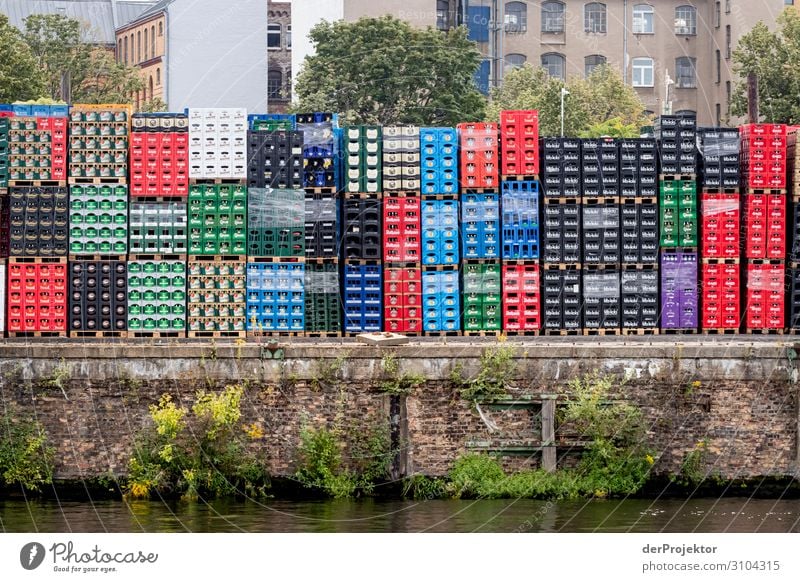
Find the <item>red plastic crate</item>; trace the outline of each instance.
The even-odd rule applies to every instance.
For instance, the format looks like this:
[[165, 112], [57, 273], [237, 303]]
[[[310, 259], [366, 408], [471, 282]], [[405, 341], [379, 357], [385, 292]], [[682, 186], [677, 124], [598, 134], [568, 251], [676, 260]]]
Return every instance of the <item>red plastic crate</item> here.
[[519, 262], [515, 263], [503, 264], [502, 269], [503, 284], [502, 299], [502, 305], [503, 329], [507, 331], [520, 332], [535, 332], [541, 330], [541, 311], [540, 268], [537, 262]]
[[745, 257], [749, 259], [784, 259], [786, 252], [786, 228], [787, 224], [786, 211], [786, 196], [781, 194], [746, 194], [744, 200], [744, 215]]
[[701, 231], [700, 235], [702, 255], [705, 258], [737, 258], [740, 253], [740, 194], [708, 193], [703, 193], [701, 199]]
[[740, 318], [741, 290], [741, 265], [728, 260], [728, 262], [721, 262], [703, 263], [701, 273], [701, 283], [703, 304], [701, 314], [701, 324], [704, 329], [739, 329], [741, 322]]
[[[188, 170], [188, 134], [165, 132], [149, 133], [133, 132], [130, 139], [131, 196], [188, 196], [188, 179], [175, 180], [175, 170], [179, 163], [185, 174]], [[133, 177], [140, 173], [146, 174], [143, 180]]]
[[13, 258], [8, 266], [7, 322], [9, 332], [65, 332], [67, 328], [67, 264], [65, 259], [55, 263], [42, 263], [16, 262]]
[[538, 111], [534, 110], [501, 111], [500, 141], [501, 174], [506, 175], [539, 175], [539, 138]]
[[784, 124], [769, 124], [766, 123], [762, 124], [742, 124], [739, 129], [742, 137], [745, 138], [753, 136], [774, 136], [785, 137], [787, 134], [787, 126]]
[[422, 275], [420, 266], [396, 266], [384, 268], [384, 330], [388, 331], [408, 333], [418, 333], [422, 331]]
[[785, 270], [785, 263], [781, 261], [772, 261], [765, 263], [747, 263], [745, 327], [749, 329], [783, 329], [785, 325], [785, 288], [784, 284]]
[[400, 263], [405, 262], [415, 263], [420, 262], [421, 248], [421, 202], [418, 196], [399, 197], [395, 196], [383, 199], [383, 237], [384, 261]]

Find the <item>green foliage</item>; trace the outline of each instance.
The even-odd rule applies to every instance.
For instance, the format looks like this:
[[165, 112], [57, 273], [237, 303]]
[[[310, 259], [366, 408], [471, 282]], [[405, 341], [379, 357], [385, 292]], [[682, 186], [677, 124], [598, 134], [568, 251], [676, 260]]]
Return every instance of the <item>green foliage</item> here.
[[452, 125], [464, 121], [480, 120], [484, 114], [485, 99], [476, 89], [473, 76], [480, 63], [480, 54], [475, 44], [467, 39], [466, 29], [462, 27], [445, 32], [430, 28], [423, 30], [390, 16], [378, 18], [362, 18], [355, 22], [320, 22], [311, 31], [309, 36], [316, 53], [306, 58], [297, 78], [296, 89], [299, 100], [292, 108], [296, 111], [337, 111], [343, 125], [362, 124], [383, 124]]
[[41, 378], [37, 383], [37, 387], [42, 390], [60, 390], [67, 400], [66, 389], [71, 378], [71, 369], [69, 364], [67, 364], [65, 359], [62, 358], [50, 374]]
[[396, 356], [392, 353], [388, 353], [381, 359], [382, 376], [379, 386], [380, 391], [394, 395], [406, 395], [411, 393], [416, 389], [425, 383], [425, 378], [421, 375], [409, 373], [400, 373], [400, 363]]
[[2, 417], [2, 433], [0, 433], [0, 482], [7, 486], [18, 485], [29, 491], [39, 491], [42, 486], [52, 483], [52, 470], [56, 450], [48, 443], [47, 435], [40, 423], [30, 418], [23, 417], [11, 409]]
[[513, 109], [539, 109], [540, 134], [547, 136], [560, 135], [561, 88], [566, 87], [570, 94], [565, 97], [565, 114], [564, 127], [565, 135], [587, 137], [608, 135], [614, 137], [635, 137], [640, 135], [640, 128], [648, 123], [644, 105], [634, 89], [626, 85], [617, 71], [606, 65], [595, 68], [591, 75], [586, 79], [575, 77], [566, 82], [550, 76], [545, 69], [527, 63], [505, 75], [502, 86], [492, 90], [487, 116], [488, 120], [497, 121], [502, 110]]
[[451, 373], [450, 380], [455, 383], [460, 381], [460, 394], [465, 399], [474, 402], [480, 400], [501, 397], [507, 395], [507, 387], [512, 380], [516, 369], [516, 364], [514, 358], [516, 349], [510, 344], [506, 343], [500, 343], [495, 347], [486, 349], [481, 356], [479, 373], [473, 378], [467, 380], [461, 379], [462, 371], [454, 369]]
[[323, 388], [336, 386], [340, 382], [344, 366], [347, 360], [346, 356], [340, 356], [331, 361], [320, 359], [316, 359], [315, 364], [316, 370], [314, 375], [311, 380], [311, 385], [313, 389], [318, 390]]
[[693, 449], [685, 453], [681, 465], [680, 473], [669, 476], [671, 481], [685, 487], [695, 487], [702, 483], [707, 477], [706, 473], [704, 468], [706, 464], [708, 448], [708, 441], [705, 439], [697, 442]]
[[305, 486], [323, 490], [330, 496], [338, 498], [353, 496], [357, 487], [357, 478], [352, 472], [343, 468], [342, 449], [341, 444], [333, 433], [325, 428], [314, 429], [305, 426], [301, 432], [301, 443], [297, 453], [299, 464], [299, 468], [295, 475], [298, 481]]
[[158, 405], [152, 405], [149, 410], [152, 423], [137, 436], [134, 456], [130, 459], [127, 493], [134, 498], [147, 498], [154, 494], [165, 495], [180, 495], [190, 501], [199, 497], [235, 495], [264, 496], [269, 485], [269, 477], [263, 462], [247, 449], [247, 441], [263, 439], [263, 432], [258, 425], [242, 425], [241, 420], [241, 400], [244, 390], [239, 385], [227, 387], [216, 395], [200, 390], [190, 414], [186, 408], [177, 406], [169, 394], [162, 395]]
[[800, 119], [800, 101], [796, 98], [800, 91], [800, 16], [794, 7], [788, 7], [777, 19], [777, 30], [773, 32], [762, 22], [756, 23], [749, 32], [741, 37], [736, 48], [733, 52], [733, 69], [738, 77], [731, 97], [730, 112], [732, 116], [745, 116], [747, 112], [747, 89], [746, 82], [748, 74], [755, 73], [758, 78], [759, 88], [759, 111], [763, 122], [796, 124]]
[[44, 78], [35, 57], [18, 29], [10, 24], [7, 15], [0, 14], [0, 102], [5, 103], [34, 99], [42, 96], [45, 91]]
[[439, 478], [433, 478], [419, 474], [415, 474], [403, 479], [402, 497], [407, 498], [411, 498], [415, 500], [427, 500], [436, 499], [448, 496], [450, 488], [446, 480]]

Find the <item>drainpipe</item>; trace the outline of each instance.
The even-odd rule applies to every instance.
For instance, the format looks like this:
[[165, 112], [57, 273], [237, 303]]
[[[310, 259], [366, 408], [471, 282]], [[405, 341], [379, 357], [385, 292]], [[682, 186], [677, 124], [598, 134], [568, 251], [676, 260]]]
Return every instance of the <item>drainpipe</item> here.
[[622, 73], [623, 83], [627, 85], [628, 47], [628, 0], [623, 0], [623, 57], [622, 64], [623, 62]]

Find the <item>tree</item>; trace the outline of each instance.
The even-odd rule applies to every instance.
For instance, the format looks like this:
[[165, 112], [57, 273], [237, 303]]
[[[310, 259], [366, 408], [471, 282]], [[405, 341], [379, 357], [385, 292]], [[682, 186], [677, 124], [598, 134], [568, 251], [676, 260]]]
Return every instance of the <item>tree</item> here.
[[538, 109], [540, 132], [544, 136], [560, 135], [561, 89], [565, 88], [570, 92], [565, 98], [564, 134], [572, 136], [591, 137], [605, 135], [616, 137], [633, 137], [639, 135], [641, 126], [648, 124], [644, 105], [633, 88], [625, 85], [617, 71], [605, 65], [596, 68], [587, 79], [573, 78], [567, 82], [551, 77], [545, 69], [527, 64], [506, 74], [502, 86], [492, 90], [488, 111], [488, 120], [497, 121], [502, 110], [515, 109]]
[[477, 69], [481, 58], [475, 44], [467, 39], [466, 29], [462, 27], [445, 32], [432, 29], [421, 30], [391, 16], [378, 18], [362, 18], [355, 22], [321, 22], [311, 30], [309, 37], [316, 49], [316, 54], [307, 57], [297, 80], [296, 89], [299, 100], [292, 108], [297, 111], [338, 111], [346, 124], [430, 124], [453, 125], [458, 122], [480, 120], [484, 114], [485, 99], [476, 89], [473, 76]]
[[46, 86], [50, 96], [55, 99], [62, 99], [62, 78], [69, 77], [72, 102], [93, 103], [128, 102], [133, 93], [145, 87], [137, 68], [116, 62], [113, 52], [84, 40], [92, 35], [78, 20], [61, 15], [47, 14], [33, 14], [25, 19], [25, 39], [32, 51], [46, 79]]
[[45, 93], [42, 75], [35, 58], [30, 49], [26, 44], [19, 30], [10, 24], [7, 15], [0, 14], [0, 102], [6, 103], [39, 98]]
[[759, 87], [759, 109], [762, 120], [766, 122], [795, 124], [800, 120], [800, 101], [797, 96], [800, 92], [800, 15], [792, 6], [783, 12], [777, 20], [778, 28], [774, 33], [762, 22], [758, 22], [746, 35], [742, 36], [732, 55], [734, 63], [733, 69], [738, 77], [731, 99], [730, 112], [732, 116], [743, 116], [747, 114], [747, 77], [751, 72], [757, 76]]

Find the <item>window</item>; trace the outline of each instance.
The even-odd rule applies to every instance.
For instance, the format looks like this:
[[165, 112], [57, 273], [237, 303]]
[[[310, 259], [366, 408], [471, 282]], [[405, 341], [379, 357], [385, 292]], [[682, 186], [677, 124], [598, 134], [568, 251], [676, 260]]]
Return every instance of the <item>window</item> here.
[[558, 78], [563, 80], [565, 77], [565, 59], [564, 55], [557, 53], [548, 53], [541, 56], [541, 63], [543, 68], [545, 68], [551, 77]]
[[730, 14], [731, 12], [731, 0], [725, 0], [725, 12], [726, 14]]
[[654, 11], [652, 6], [644, 4], [640, 4], [633, 7], [633, 17], [632, 26], [634, 34], [654, 34]]
[[292, 34], [291, 25], [287, 25], [285, 36], [286, 40], [286, 50], [291, 49], [292, 43]]
[[784, 0], [784, 5], [792, 5], [794, 4], [794, 0]]
[[527, 59], [524, 54], [515, 53], [505, 54], [505, 69], [512, 69], [519, 68], [523, 66]]
[[696, 11], [695, 7], [683, 5], [685, 6], [680, 6], [675, 9], [674, 31], [676, 35], [696, 35], [697, 31]]
[[158, 36], [161, 37], [163, 36], [163, 22], [161, 21], [159, 21], [158, 26]]
[[149, 84], [148, 82], [150, 98], [152, 100], [154, 97], [154, 84], [153, 77], [151, 74], [149, 77]]
[[731, 54], [731, 26], [726, 24], [726, 41], [725, 58], [730, 60]]
[[729, 109], [730, 106], [731, 96], [731, 81], [726, 81], [726, 105]]
[[156, 57], [156, 44], [155, 29], [155, 25], [151, 26], [151, 57], [154, 58]]
[[677, 79], [676, 80], [676, 88], [696, 88], [696, 82], [695, 59], [688, 57], [678, 57], [675, 62]]
[[268, 99], [282, 99], [282, 89], [283, 77], [281, 71], [276, 69], [271, 69], [268, 73]]
[[119, 39], [118, 42], [117, 55], [117, 59], [118, 61], [122, 61], [123, 54], [122, 47], [122, 39]]
[[632, 59], [632, 85], [635, 87], [654, 87], [654, 62], [652, 58], [644, 57], [640, 57]]
[[591, 55], [586, 57], [585, 58], [585, 76], [589, 77], [596, 67], [606, 64], [607, 60], [605, 56], [599, 55]]
[[508, 2], [505, 6], [505, 31], [512, 34], [517, 33], [523, 33], [527, 31], [527, 5], [522, 2]]
[[542, 20], [542, 32], [553, 33], [563, 33], [565, 28], [565, 3], [549, 1], [542, 4], [541, 12]]
[[281, 31], [282, 29], [280, 24], [268, 24], [268, 49], [280, 49], [281, 45]]
[[605, 34], [607, 31], [607, 24], [606, 5], [602, 3], [593, 2], [585, 5], [584, 10], [584, 30], [588, 33], [594, 33]]
[[124, 61], [127, 65], [128, 63], [128, 38], [127, 36], [123, 39], [124, 41]]
[[437, 30], [449, 30], [450, 26], [449, 19], [450, 21], [450, 8], [448, 0], [437, 0]]
[[719, 28], [720, 27], [721, 17], [721, 2], [718, 0], [715, 4], [714, 24], [715, 28]]
[[721, 120], [721, 104], [716, 102], [715, 107], [715, 112], [716, 126], [719, 126], [718, 127], [722, 125]]
[[145, 27], [144, 34], [144, 59], [146, 62], [149, 58], [148, 56], [149, 52], [148, 31], [147, 27], [146, 29]]
[[136, 63], [141, 62], [142, 49], [141, 36], [141, 31], [137, 31], [137, 59]]
[[716, 76], [716, 82], [718, 85], [721, 81], [721, 53], [718, 48], [715, 53]]
[[156, 85], [159, 86], [161, 85], [161, 73], [160, 68], [157, 68], [156, 71]]

